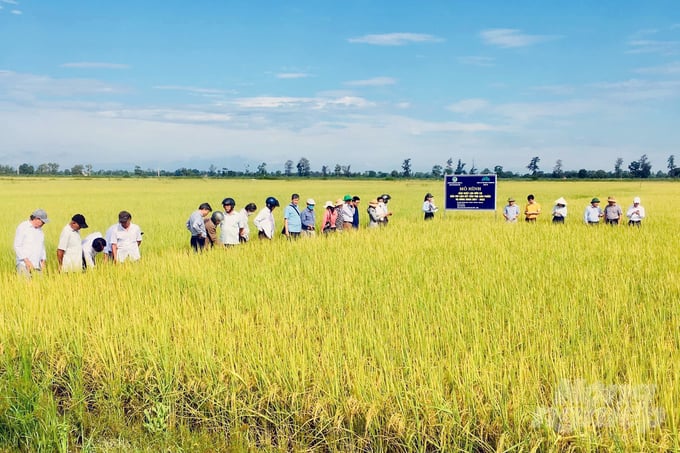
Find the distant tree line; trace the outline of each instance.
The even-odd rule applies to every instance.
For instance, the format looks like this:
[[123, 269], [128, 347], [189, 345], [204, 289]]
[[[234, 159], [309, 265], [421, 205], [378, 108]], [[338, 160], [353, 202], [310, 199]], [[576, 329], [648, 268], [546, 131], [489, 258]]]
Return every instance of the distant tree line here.
[[626, 166], [622, 157], [616, 159], [612, 170], [589, 170], [584, 168], [577, 170], [565, 170], [561, 158], [556, 161], [551, 171], [543, 171], [540, 167], [541, 160], [539, 156], [532, 157], [526, 167], [526, 173], [507, 171], [500, 165], [479, 170], [473, 161], [470, 166], [461, 159], [448, 158], [444, 166], [437, 164], [428, 172], [413, 172], [411, 158], [404, 159], [401, 168], [389, 171], [377, 170], [353, 171], [350, 165], [322, 165], [320, 170], [313, 170], [309, 159], [302, 156], [296, 164], [291, 160], [285, 161], [283, 170], [269, 171], [266, 162], [259, 164], [253, 172], [248, 165], [242, 170], [219, 168], [212, 164], [206, 171], [193, 168], [180, 168], [173, 171], [157, 169], [144, 169], [136, 165], [133, 170], [93, 170], [92, 164], [78, 164], [69, 168], [61, 169], [59, 164], [54, 162], [43, 163], [36, 166], [24, 162], [16, 168], [8, 165], [0, 165], [0, 175], [17, 175], [135, 177], [213, 177], [217, 178], [238, 177], [282, 178], [389, 178], [438, 179], [445, 175], [488, 174], [495, 173], [499, 178], [558, 179], [653, 178], [680, 178], [680, 168], [676, 167], [674, 155], [670, 155], [666, 162], [666, 171], [652, 172], [652, 164], [644, 153], [639, 159], [631, 162]]

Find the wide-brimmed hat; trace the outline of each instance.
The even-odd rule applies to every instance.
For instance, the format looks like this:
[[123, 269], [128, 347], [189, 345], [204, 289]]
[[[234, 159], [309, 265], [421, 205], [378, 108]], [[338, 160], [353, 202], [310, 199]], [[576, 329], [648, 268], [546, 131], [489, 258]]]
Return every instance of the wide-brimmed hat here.
[[637, 203], [639, 204], [641, 202], [639, 197], [636, 197], [633, 199], [633, 203]]
[[368, 202], [369, 206], [378, 206], [379, 203], [378, 203], [377, 199], [373, 199]]
[[562, 197], [561, 197], [555, 201], [555, 204], [559, 205], [563, 205], [566, 206], [567, 204], [566, 200]]
[[325, 208], [334, 207], [334, 205], [332, 201], [326, 201], [324, 207]]
[[509, 197], [508, 200], [508, 202], [514, 202], [516, 201], [514, 197]]
[[336, 200], [335, 204], [336, 208], [338, 206], [342, 206], [344, 203], [345, 202], [341, 199], [337, 199], [339, 200]]
[[308, 200], [307, 198], [306, 204], [309, 205], [314, 205], [316, 204], [314, 200], [315, 199], [310, 198]]
[[607, 200], [609, 202], [616, 202], [616, 201], [615, 197], [611, 196], [609, 196]]

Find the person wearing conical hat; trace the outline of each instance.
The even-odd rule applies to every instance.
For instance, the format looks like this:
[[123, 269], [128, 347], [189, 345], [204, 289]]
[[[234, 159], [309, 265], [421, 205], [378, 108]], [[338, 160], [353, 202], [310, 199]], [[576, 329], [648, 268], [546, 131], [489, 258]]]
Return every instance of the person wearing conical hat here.
[[564, 223], [567, 215], [567, 204], [566, 200], [562, 197], [561, 197], [555, 201], [555, 205], [552, 211], [552, 223]]
[[616, 200], [613, 196], [609, 196], [607, 202], [608, 200], [608, 205], [604, 209], [605, 223], [613, 226], [618, 225], [621, 218], [623, 214], [621, 207], [617, 205]]
[[369, 222], [368, 227], [371, 228], [380, 226], [380, 216], [378, 212], [379, 203], [377, 199], [373, 199], [368, 202], [368, 206], [367, 210], [369, 217]]

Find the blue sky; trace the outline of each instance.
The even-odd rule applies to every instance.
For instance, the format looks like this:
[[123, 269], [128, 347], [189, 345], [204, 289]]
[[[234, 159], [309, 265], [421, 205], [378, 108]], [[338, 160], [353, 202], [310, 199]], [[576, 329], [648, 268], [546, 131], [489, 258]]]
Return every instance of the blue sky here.
[[560, 158], [565, 169], [612, 169], [618, 156], [627, 164], [646, 153], [655, 170], [665, 170], [668, 155], [680, 156], [680, 13], [676, 1], [543, 2], [539, 1], [286, 1], [119, 1], [115, 2], [0, 0], [0, 164], [58, 162], [65, 168], [75, 164], [91, 164], [96, 168], [206, 168], [210, 165], [240, 170], [266, 162], [269, 170], [281, 169], [285, 161], [308, 157], [313, 169], [341, 164], [356, 170], [398, 170], [403, 160], [411, 157], [414, 170], [427, 171], [450, 158], [460, 159], [481, 169], [502, 165], [506, 170], [523, 171], [533, 155], [541, 158], [540, 168], [549, 172]]

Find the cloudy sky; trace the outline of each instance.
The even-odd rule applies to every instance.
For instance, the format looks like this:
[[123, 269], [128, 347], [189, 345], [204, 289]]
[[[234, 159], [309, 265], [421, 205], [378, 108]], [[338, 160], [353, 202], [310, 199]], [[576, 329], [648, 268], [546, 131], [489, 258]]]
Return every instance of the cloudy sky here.
[[0, 164], [59, 162], [63, 168], [79, 163], [101, 168], [165, 168], [218, 166], [239, 169], [265, 162], [270, 170], [282, 169], [284, 161], [308, 157], [314, 169], [338, 163], [359, 170], [393, 170], [409, 157], [415, 170], [426, 171], [452, 157], [481, 168], [502, 165], [506, 170], [523, 171], [533, 155], [541, 157], [541, 170], [550, 171], [559, 158], [567, 169], [612, 169], [618, 156], [628, 163], [646, 152], [656, 170], [664, 170], [670, 153], [680, 157], [680, 11], [676, 0], [560, 2], [489, 0], [481, 2], [375, 0], [309, 1], [171, 1], [0, 0]]

